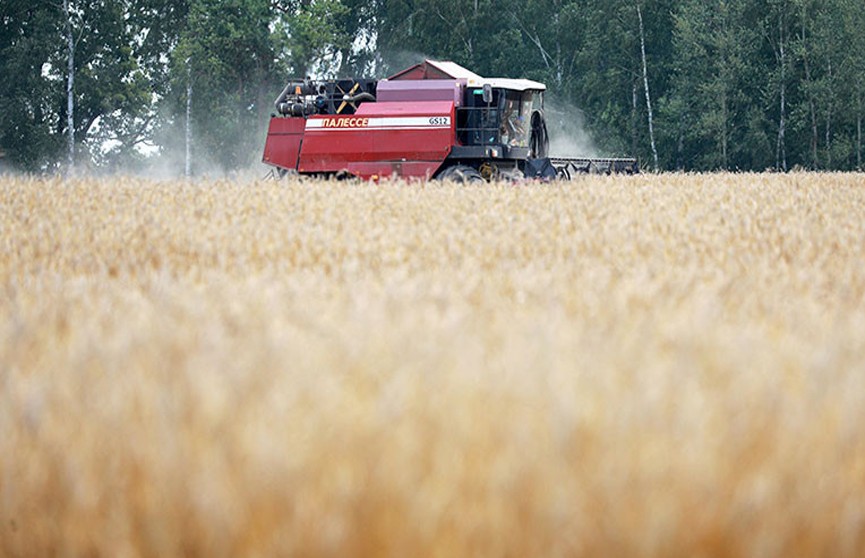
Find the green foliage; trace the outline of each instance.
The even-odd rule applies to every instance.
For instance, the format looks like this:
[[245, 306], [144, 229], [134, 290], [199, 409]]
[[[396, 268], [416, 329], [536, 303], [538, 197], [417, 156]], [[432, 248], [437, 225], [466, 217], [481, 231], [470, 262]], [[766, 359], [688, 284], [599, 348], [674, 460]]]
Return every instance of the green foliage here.
[[[141, 30], [126, 20], [126, 2], [106, 1], [78, 2], [78, 8], [83, 12], [72, 28], [77, 36], [75, 57], [76, 65], [75, 87], [76, 99], [75, 117], [77, 138], [90, 154], [92, 164], [112, 164], [115, 158], [128, 154], [138, 138], [137, 130], [146, 125], [144, 120], [151, 97], [151, 86], [138, 63], [134, 37]], [[55, 63], [61, 68], [67, 54], [61, 51]], [[103, 153], [106, 142], [114, 147], [110, 152]]]
[[285, 3], [275, 24], [274, 42], [280, 55], [281, 66], [291, 75], [301, 78], [306, 77], [314, 69], [324, 69], [324, 73], [338, 69], [336, 62], [341, 46], [352, 42], [352, 36], [344, 29], [345, 19], [350, 9], [337, 0], [320, 0], [315, 2], [301, 3]]
[[169, 68], [171, 79], [163, 110], [169, 115], [158, 132], [159, 143], [166, 148], [164, 153], [170, 161], [177, 162], [176, 154], [183, 151], [187, 91], [191, 85], [191, 124], [194, 140], [193, 161], [197, 172], [221, 171], [247, 165], [256, 158], [268, 108], [266, 101], [269, 89], [275, 86], [274, 55], [270, 36], [271, 8], [268, 0], [189, 0], [184, 26], [178, 33], [177, 47], [173, 49]]
[[683, 141], [685, 150], [691, 143], [699, 146], [710, 145], [711, 149], [695, 149], [693, 163], [700, 168], [725, 169], [740, 168], [746, 157], [761, 158], [769, 154], [754, 153], [754, 145], [748, 145], [744, 140], [746, 135], [759, 136], [757, 123], [753, 121], [756, 115], [749, 109], [750, 87], [755, 83], [752, 78], [753, 68], [759, 38], [753, 28], [746, 24], [752, 15], [742, 3], [725, 0], [702, 1], [686, 0], [675, 15], [674, 48], [676, 64], [674, 68], [673, 94], [689, 99], [689, 110], [693, 111], [694, 126], [687, 130]]
[[[0, 73], [16, 78], [0, 81], [0, 109], [4, 115], [0, 121], [0, 145], [13, 165], [23, 170], [44, 171], [56, 168], [66, 133], [66, 107], [67, 47], [63, 39], [65, 24], [64, 14], [59, 4], [10, 1], [2, 6], [0, 34]], [[152, 100], [151, 83], [139, 65], [135, 37], [142, 31], [128, 17], [128, 2], [92, 0], [72, 1], [72, 25], [75, 43], [75, 133], [85, 166], [107, 165], [133, 148], [140, 136], [137, 131], [147, 127], [146, 113]]]
[[53, 6], [16, 0], [8, 0], [0, 5], [0, 75], [5, 76], [0, 81], [0, 149], [4, 152], [6, 160], [17, 167], [26, 170], [35, 170], [48, 167], [57, 156], [60, 149], [58, 100], [62, 94], [61, 73], [47, 63], [55, 51], [60, 23], [60, 14]]

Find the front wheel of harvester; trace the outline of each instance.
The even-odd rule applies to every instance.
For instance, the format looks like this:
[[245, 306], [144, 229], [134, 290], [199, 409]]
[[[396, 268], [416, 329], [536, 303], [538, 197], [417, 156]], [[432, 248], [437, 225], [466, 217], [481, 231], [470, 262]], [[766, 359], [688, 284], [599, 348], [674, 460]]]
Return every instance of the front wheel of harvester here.
[[447, 168], [439, 174], [438, 179], [441, 180], [450, 180], [462, 184], [477, 184], [485, 182], [485, 181], [479, 171], [466, 165], [456, 165]]

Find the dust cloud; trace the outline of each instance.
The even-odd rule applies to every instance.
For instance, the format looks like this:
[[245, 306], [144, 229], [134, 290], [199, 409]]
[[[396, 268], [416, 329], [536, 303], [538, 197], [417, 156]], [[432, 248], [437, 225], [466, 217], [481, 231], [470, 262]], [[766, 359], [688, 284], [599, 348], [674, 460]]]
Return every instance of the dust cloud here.
[[601, 157], [599, 150], [587, 129], [583, 111], [571, 104], [547, 97], [545, 101], [545, 115], [550, 141], [550, 155], [554, 157]]

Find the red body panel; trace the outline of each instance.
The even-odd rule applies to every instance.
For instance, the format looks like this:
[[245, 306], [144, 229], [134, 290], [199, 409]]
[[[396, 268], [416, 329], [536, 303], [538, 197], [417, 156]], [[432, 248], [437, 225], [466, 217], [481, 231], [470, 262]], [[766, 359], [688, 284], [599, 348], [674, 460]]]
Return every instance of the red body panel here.
[[301, 118], [271, 118], [263, 158], [263, 162], [287, 169], [296, 169], [305, 125], [305, 120]]
[[[308, 119], [273, 117], [265, 151], [265, 162], [285, 168], [295, 168], [302, 173], [330, 173], [344, 171], [362, 178], [386, 177], [392, 175], [427, 178], [434, 174], [449, 153], [455, 141], [455, 110], [453, 101], [427, 101], [423, 102], [373, 102], [361, 104], [354, 115], [312, 116]], [[281, 161], [292, 163], [288, 154], [298, 147], [300, 151], [293, 164], [284, 165]], [[274, 121], [293, 122], [289, 125], [274, 124]], [[294, 132], [301, 126], [302, 136]], [[278, 132], [285, 129], [291, 132]]]

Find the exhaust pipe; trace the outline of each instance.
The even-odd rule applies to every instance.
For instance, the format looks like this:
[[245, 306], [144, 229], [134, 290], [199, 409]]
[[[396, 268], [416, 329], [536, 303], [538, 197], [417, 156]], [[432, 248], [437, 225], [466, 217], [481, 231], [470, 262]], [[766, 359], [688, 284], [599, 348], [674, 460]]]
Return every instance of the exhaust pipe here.
[[368, 92], [362, 92], [358, 94], [353, 96], [344, 95], [342, 99], [343, 102], [351, 103], [364, 102], [375, 102], [376, 100], [375, 96]]

